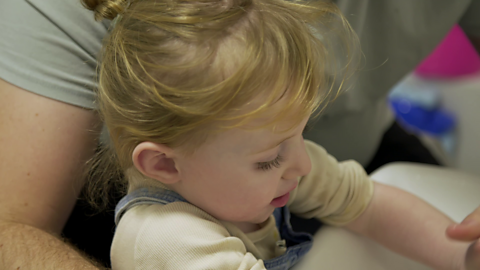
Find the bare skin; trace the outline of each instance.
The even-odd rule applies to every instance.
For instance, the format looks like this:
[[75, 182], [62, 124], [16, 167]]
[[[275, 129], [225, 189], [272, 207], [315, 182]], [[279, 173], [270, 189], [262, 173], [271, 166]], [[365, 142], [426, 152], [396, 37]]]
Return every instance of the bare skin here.
[[[437, 269], [454, 270], [470, 270], [466, 267], [465, 256], [469, 244], [452, 240], [445, 236], [441, 237], [446, 227], [454, 223], [453, 221], [430, 205], [413, 195], [396, 188], [376, 183], [373, 199], [362, 215], [346, 227], [351, 230], [360, 233], [401, 254]], [[480, 269], [480, 264], [476, 263], [472, 269]]]
[[449, 227], [447, 231], [447, 235], [452, 238], [463, 241], [472, 241], [476, 240], [480, 238], [480, 207], [479, 207], [462, 221], [460, 224], [456, 224]]
[[82, 174], [84, 162], [93, 155], [96, 143], [95, 131], [100, 127], [98, 117], [93, 112], [37, 95], [0, 80], [0, 234], [0, 269], [97, 269], [94, 264], [85, 259], [81, 254], [58, 237], [70, 214], [83, 184]]

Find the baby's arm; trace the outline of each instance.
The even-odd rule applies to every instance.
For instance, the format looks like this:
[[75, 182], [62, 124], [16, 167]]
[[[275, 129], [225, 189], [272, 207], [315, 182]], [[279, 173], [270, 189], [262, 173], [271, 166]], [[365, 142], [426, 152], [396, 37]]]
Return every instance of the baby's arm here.
[[367, 236], [389, 248], [399, 253], [439, 269], [464, 269], [464, 260], [468, 244], [450, 240], [445, 233], [445, 229], [454, 222], [446, 216], [425, 202], [413, 195], [393, 187], [375, 183], [373, 196], [364, 213], [345, 227]]
[[290, 210], [297, 215], [307, 218], [317, 218], [328, 224], [336, 226], [345, 226], [355, 231], [368, 236], [391, 249], [409, 257], [440, 269], [463, 269], [463, 262], [468, 244], [449, 240], [445, 233], [446, 229], [453, 221], [417, 197], [401, 190], [373, 182], [358, 163], [349, 161], [339, 163], [322, 148], [314, 143], [306, 141], [306, 147], [312, 162], [312, 170], [309, 175], [302, 177], [297, 188], [292, 194], [289, 204]]

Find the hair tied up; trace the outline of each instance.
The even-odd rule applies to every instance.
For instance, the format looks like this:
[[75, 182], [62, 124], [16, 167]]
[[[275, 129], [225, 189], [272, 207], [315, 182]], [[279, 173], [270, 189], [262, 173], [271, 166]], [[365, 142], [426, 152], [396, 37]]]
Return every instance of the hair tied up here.
[[82, 0], [82, 4], [88, 9], [94, 11], [95, 20], [100, 21], [104, 19], [113, 20], [117, 18], [118, 19], [120, 15], [124, 13], [126, 9], [130, 6], [132, 0]]

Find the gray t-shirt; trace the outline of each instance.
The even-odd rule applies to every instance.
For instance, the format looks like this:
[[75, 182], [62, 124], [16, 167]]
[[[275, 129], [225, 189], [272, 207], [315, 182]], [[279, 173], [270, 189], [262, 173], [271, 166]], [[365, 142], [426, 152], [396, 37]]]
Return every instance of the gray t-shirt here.
[[103, 38], [107, 33], [109, 22], [99, 23], [94, 21], [93, 14], [82, 6], [80, 0], [0, 0], [0, 78], [10, 83], [37, 94], [85, 108], [93, 108], [95, 80], [97, 55], [101, 48]]
[[[373, 156], [384, 132], [392, 122], [393, 118], [386, 102], [386, 96], [391, 87], [409, 72], [426, 56], [430, 53], [457, 21], [470, 35], [480, 35], [480, 0], [337, 0], [336, 2], [345, 14], [360, 38], [365, 60], [353, 88], [338, 98], [321, 116], [314, 127], [305, 137], [322, 145], [334, 156], [340, 160], [355, 159], [365, 165]], [[82, 7], [79, 0], [1, 0], [0, 6], [0, 78], [29, 91], [54, 99], [85, 108], [94, 108], [94, 96], [92, 90], [95, 86], [96, 57], [101, 47], [101, 40], [108, 31], [109, 22], [98, 23], [93, 20], [93, 14]]]

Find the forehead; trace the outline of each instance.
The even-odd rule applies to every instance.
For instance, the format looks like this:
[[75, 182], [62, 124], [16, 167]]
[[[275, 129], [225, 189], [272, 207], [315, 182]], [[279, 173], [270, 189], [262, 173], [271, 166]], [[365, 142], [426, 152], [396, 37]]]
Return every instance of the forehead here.
[[275, 125], [276, 131], [270, 126], [261, 128], [247, 129], [243, 127], [229, 129], [214, 135], [204, 144], [200, 146], [196, 152], [198, 156], [212, 155], [229, 159], [244, 156], [248, 156], [259, 153], [275, 146], [279, 143], [295, 134], [301, 133], [308, 119], [307, 117], [299, 123], [285, 120], [284, 121], [280, 121]]
[[[239, 144], [243, 141], [247, 144], [253, 147], [267, 143], [278, 138], [284, 137], [290, 133], [305, 121], [303, 120], [310, 115], [305, 115], [305, 111], [300, 108], [301, 104], [296, 104], [288, 106], [291, 91], [286, 90], [273, 102], [260, 113], [256, 114], [253, 119], [249, 119], [244, 123], [233, 128], [227, 129], [219, 133], [214, 140], [223, 138], [224, 142], [231, 141]], [[263, 96], [256, 99], [250, 102], [241, 109], [241, 113], [247, 113], [256, 109], [264, 105], [267, 97]]]

